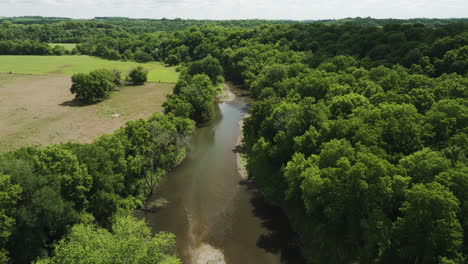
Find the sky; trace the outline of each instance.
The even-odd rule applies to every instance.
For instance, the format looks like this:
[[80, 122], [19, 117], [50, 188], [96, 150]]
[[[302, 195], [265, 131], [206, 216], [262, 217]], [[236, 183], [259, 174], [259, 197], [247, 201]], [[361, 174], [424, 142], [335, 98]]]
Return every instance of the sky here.
[[350, 17], [399, 18], [419, 18], [423, 17], [432, 18], [468, 17], [468, 0], [0, 0], [0, 16], [29, 16], [33, 15], [78, 18], [92, 18], [98, 16], [118, 16], [136, 18], [173, 18], [196, 19], [289, 19], [298, 20], [334, 19]]

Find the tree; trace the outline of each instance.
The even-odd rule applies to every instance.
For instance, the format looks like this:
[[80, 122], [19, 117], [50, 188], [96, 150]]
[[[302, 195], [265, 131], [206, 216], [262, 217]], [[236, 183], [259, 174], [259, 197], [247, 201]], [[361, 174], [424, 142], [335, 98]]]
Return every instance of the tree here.
[[342, 96], [337, 96], [333, 97], [330, 103], [330, 109], [332, 116], [336, 117], [341, 116], [346, 116], [352, 113], [355, 108], [362, 107], [366, 107], [370, 105], [369, 100], [363, 96], [358, 94], [350, 93]]
[[143, 220], [138, 220], [132, 217], [118, 217], [115, 223], [112, 227], [112, 232], [96, 226], [83, 224], [75, 225], [68, 236], [57, 244], [54, 250], [54, 255], [49, 258], [45, 258], [35, 262], [37, 264], [71, 263], [82, 264], [88, 263], [113, 264], [180, 264], [181, 262], [175, 255], [174, 249], [175, 245], [174, 235], [164, 232], [152, 236], [150, 228], [146, 226]]
[[457, 213], [460, 209], [458, 199], [445, 187], [437, 183], [432, 183], [428, 184], [416, 184], [408, 191], [406, 200], [400, 209], [402, 214], [394, 224], [394, 236], [393, 241], [395, 249], [403, 261], [414, 263], [436, 263], [438, 258], [445, 257], [451, 259], [455, 259], [463, 241], [463, 235], [460, 223], [457, 217]]
[[[64, 198], [66, 192], [62, 189], [62, 185], [71, 187], [72, 180], [68, 181], [70, 174], [64, 173], [69, 169], [73, 170], [74, 162], [69, 167], [66, 161], [71, 161], [66, 159], [62, 163], [55, 158], [49, 157], [45, 152], [28, 148], [18, 150], [13, 153], [8, 153], [0, 157], [0, 171], [11, 176], [12, 182], [21, 186], [22, 191], [21, 198], [18, 202], [15, 208], [15, 225], [10, 239], [7, 246], [10, 252], [11, 258], [15, 263], [29, 263], [38, 257], [47, 254], [47, 246], [67, 232], [69, 226], [78, 222], [79, 216], [73, 202]], [[54, 164], [58, 168], [52, 168]], [[80, 187], [76, 186], [79, 192]], [[50, 158], [50, 162], [46, 160]]]
[[203, 74], [204, 74], [208, 75], [213, 84], [215, 85], [219, 84], [219, 77], [220, 75], [222, 78], [223, 73], [223, 69], [218, 59], [214, 58], [210, 55], [209, 55], [204, 58], [204, 59], [191, 63], [189, 67], [188, 72], [190, 75]]
[[[114, 154], [117, 149], [115, 148], [118, 143], [117, 137], [113, 135], [113, 140], [116, 141], [113, 145], [108, 144], [105, 147], [101, 144], [75, 144], [69, 143], [64, 146], [72, 151], [76, 156], [79, 163], [84, 165], [88, 173], [92, 178], [92, 186], [87, 195], [88, 199], [87, 210], [92, 213], [97, 222], [103, 226], [110, 227], [111, 218], [116, 211], [124, 188], [124, 176], [123, 172], [119, 167], [114, 165], [119, 164], [120, 158]], [[98, 142], [103, 144], [103, 139]]]
[[15, 225], [14, 213], [16, 206], [17, 202], [20, 198], [21, 189], [19, 185], [12, 183], [9, 175], [5, 175], [0, 172], [0, 263], [7, 263], [8, 259], [7, 252], [5, 247]]
[[466, 124], [468, 121], [468, 101], [461, 98], [457, 99], [447, 99], [441, 100], [433, 104], [430, 110], [426, 114], [427, 118], [427, 122], [433, 126], [433, 130], [435, 134], [433, 138], [434, 142], [440, 142], [448, 139], [449, 137], [466, 128]]
[[466, 75], [468, 72], [468, 44], [460, 48], [448, 51], [444, 56], [442, 60], [437, 63], [436, 64], [437, 69], [440, 74], [445, 73], [455, 72], [461, 75]]
[[468, 251], [468, 195], [467, 189], [468, 191], [468, 167], [463, 167], [459, 169], [452, 169], [448, 171], [441, 173], [437, 175], [435, 181], [445, 186], [451, 190], [453, 194], [457, 197], [460, 202], [460, 206], [461, 210], [460, 216], [462, 227], [464, 231], [464, 240], [463, 253]]
[[162, 106], [164, 107], [165, 111], [166, 114], [171, 113], [177, 116], [190, 118], [192, 115], [194, 110], [192, 106], [189, 102], [185, 101], [178, 96], [179, 95], [172, 94], [167, 97]]
[[72, 77], [72, 85], [70, 89], [71, 93], [75, 94], [76, 98], [82, 99], [88, 102], [92, 103], [100, 101], [106, 98], [108, 94], [108, 92], [113, 90], [120, 81], [118, 78], [120, 78], [120, 74], [116, 74], [116, 71], [113, 72], [109, 70], [102, 69], [90, 72], [89, 74], [81, 73], [74, 74]]
[[440, 155], [438, 152], [432, 151], [428, 148], [425, 148], [422, 150], [414, 153], [401, 159], [399, 163], [403, 168], [403, 175], [407, 174], [408, 176], [412, 178], [412, 182], [417, 183], [428, 183], [432, 182], [437, 175], [447, 170], [451, 167], [451, 162], [447, 159]]
[[128, 78], [129, 82], [133, 85], [141, 85], [145, 83], [147, 81], [148, 71], [145, 70], [140, 66], [132, 70], [131, 71], [128, 76]]
[[209, 77], [205, 74], [198, 74], [194, 76], [187, 75], [182, 76], [174, 89], [174, 95], [171, 95], [164, 105], [166, 113], [167, 111], [179, 116], [186, 117], [190, 114], [189, 117], [199, 123], [205, 122], [211, 119], [214, 115], [214, 98], [216, 91]]
[[133, 59], [134, 57], [135, 61], [143, 63], [146, 62], [152, 61], [153, 59], [153, 57], [151, 55], [144, 51], [140, 49], [138, 49], [133, 55]]

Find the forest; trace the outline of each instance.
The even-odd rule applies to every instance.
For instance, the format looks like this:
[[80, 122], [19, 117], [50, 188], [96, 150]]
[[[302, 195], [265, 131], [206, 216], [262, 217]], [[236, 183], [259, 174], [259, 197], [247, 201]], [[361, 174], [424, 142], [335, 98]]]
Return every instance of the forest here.
[[[151, 20], [138, 23], [131, 19], [105, 18], [76, 20], [36, 18], [14, 18], [0, 23], [0, 54], [17, 55], [65, 55], [47, 43], [78, 43], [72, 54], [89, 55], [113, 60], [160, 61], [176, 67], [182, 73], [172, 93], [164, 103], [165, 115], [155, 114], [151, 119], [130, 122], [113, 134], [100, 137], [90, 144], [67, 143], [40, 148], [24, 148], [0, 154], [0, 262], [27, 263], [60, 263], [80, 258], [80, 252], [73, 250], [90, 243], [86, 237], [95, 235], [112, 244], [125, 234], [122, 229], [134, 230], [135, 238], [149, 241], [145, 252], [158, 252], [158, 263], [178, 263], [171, 255], [173, 239], [170, 234], [159, 234], [152, 241], [142, 223], [120, 215], [139, 207], [164, 174], [179, 164], [186, 154], [188, 138], [195, 128], [214, 117], [215, 96], [224, 79], [237, 83], [250, 92], [254, 100], [245, 123], [243, 144], [249, 177], [267, 201], [282, 207], [301, 240], [302, 252], [308, 263], [419, 263], [462, 264], [468, 261], [468, 20], [401, 20], [349, 19], [342, 21], [303, 22], [279, 21], [211, 21]], [[137, 263], [149, 263], [145, 254]]]

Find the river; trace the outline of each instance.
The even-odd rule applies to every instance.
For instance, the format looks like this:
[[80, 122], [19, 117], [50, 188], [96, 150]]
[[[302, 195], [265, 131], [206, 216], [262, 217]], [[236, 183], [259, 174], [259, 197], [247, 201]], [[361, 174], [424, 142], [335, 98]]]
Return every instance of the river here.
[[239, 122], [247, 112], [249, 101], [247, 97], [239, 96], [240, 92], [235, 87], [229, 86], [236, 95], [232, 101], [219, 102], [216, 108], [216, 116], [212, 121], [196, 130], [190, 141], [190, 151], [188, 157], [175, 169], [166, 175], [155, 192], [152, 199], [166, 198], [168, 205], [153, 212], [139, 212], [154, 232], [167, 231], [176, 234], [178, 256], [187, 264], [215, 264], [219, 263], [240, 264], [274, 264], [278, 263], [295, 264], [304, 263], [294, 239], [294, 234], [290, 228], [288, 220], [280, 208], [266, 203], [257, 193], [254, 185], [241, 177], [238, 171], [235, 152], [240, 132]]

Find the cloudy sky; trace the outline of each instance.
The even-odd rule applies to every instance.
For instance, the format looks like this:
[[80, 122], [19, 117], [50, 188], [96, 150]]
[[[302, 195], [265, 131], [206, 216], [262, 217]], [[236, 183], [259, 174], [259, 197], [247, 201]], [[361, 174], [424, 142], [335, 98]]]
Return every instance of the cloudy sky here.
[[452, 17], [468, 17], [468, 0], [0, 0], [0, 16], [21, 16], [30, 15], [53, 16], [80, 18], [91, 18], [97, 16], [122, 16], [136, 18], [182, 18], [205, 19], [241, 19], [245, 18], [282, 19], [293, 19], [298, 20], [336, 18], [355, 17], [400, 18], [433, 17], [445, 18]]

